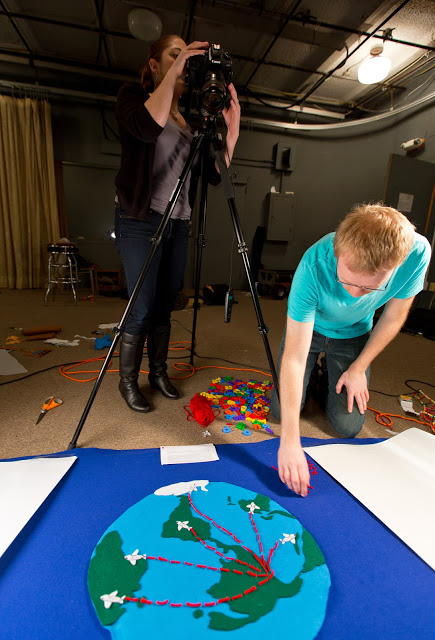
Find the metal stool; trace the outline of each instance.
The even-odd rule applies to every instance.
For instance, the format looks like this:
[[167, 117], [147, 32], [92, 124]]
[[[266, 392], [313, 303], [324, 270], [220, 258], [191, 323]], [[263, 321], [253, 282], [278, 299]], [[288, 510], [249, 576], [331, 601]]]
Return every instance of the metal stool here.
[[[48, 284], [45, 296], [45, 305], [48, 305], [48, 297], [51, 289], [51, 285], [64, 284], [71, 285], [74, 299], [74, 306], [77, 302], [76, 291], [74, 285], [79, 284], [79, 280], [77, 262], [75, 256], [78, 252], [78, 247], [73, 244], [47, 244], [47, 250], [49, 254], [48, 269]], [[53, 290], [53, 296], [56, 288], [56, 285]]]

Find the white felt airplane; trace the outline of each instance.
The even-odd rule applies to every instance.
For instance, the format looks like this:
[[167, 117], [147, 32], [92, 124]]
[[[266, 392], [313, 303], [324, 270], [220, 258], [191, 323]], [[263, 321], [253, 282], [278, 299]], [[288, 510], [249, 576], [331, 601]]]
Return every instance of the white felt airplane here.
[[292, 544], [296, 545], [296, 534], [291, 534], [283, 533], [284, 538], [282, 539], [280, 539], [280, 541], [283, 545], [288, 542], [292, 542]]
[[253, 513], [255, 509], [261, 509], [253, 502], [251, 502], [248, 506], [247, 504], [247, 508], [249, 508], [251, 514]]
[[189, 521], [176, 521], [176, 522], [178, 526], [178, 531], [180, 531], [182, 529], [186, 529], [190, 531], [193, 528], [189, 526], [188, 525]]
[[105, 609], [109, 609], [113, 603], [115, 603], [124, 604], [124, 600], [125, 596], [120, 597], [116, 594], [118, 594], [118, 590], [116, 590], [108, 594], [106, 594], [99, 597], [103, 601]]
[[131, 554], [129, 554], [123, 557], [127, 560], [134, 566], [139, 559], [146, 559], [146, 555], [139, 554], [139, 549], [137, 549]]

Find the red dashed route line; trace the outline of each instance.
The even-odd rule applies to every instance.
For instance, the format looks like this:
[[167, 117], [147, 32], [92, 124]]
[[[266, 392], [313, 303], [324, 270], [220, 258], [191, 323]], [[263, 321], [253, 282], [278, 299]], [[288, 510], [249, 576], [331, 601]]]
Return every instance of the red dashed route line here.
[[256, 585], [254, 585], [240, 593], [232, 596], [226, 596], [215, 601], [203, 602], [205, 603], [197, 602], [190, 602], [180, 603], [170, 602], [169, 599], [153, 601], [143, 597], [137, 597], [135, 598], [124, 596], [124, 603], [129, 602], [135, 602], [148, 605], [157, 605], [161, 606], [166, 605], [176, 608], [185, 606], [194, 608], [205, 607], [210, 607], [239, 599], [253, 592], [271, 580], [275, 574], [273, 570], [268, 576]]
[[275, 546], [271, 548], [269, 554], [267, 562], [267, 565], [270, 566], [270, 563], [274, 552], [277, 548], [279, 544], [279, 540], [277, 540]]
[[[246, 572], [236, 569], [231, 569], [224, 567], [219, 567], [221, 568], [205, 565], [207, 564], [192, 563], [187, 561], [173, 560], [159, 556], [153, 556], [147, 555], [146, 558], [148, 560], [155, 560], [172, 564], [176, 564], [178, 565], [183, 564], [187, 566], [195, 567], [215, 571], [219, 571], [223, 573], [230, 573], [230, 572], [241, 575], [248, 575], [253, 576], [257, 578], [265, 576], [269, 574], [258, 573], [259, 569], [252, 567], [255, 569], [256, 573], [252, 571], [248, 570]], [[229, 558], [230, 560], [234, 560], [233, 558]], [[241, 564], [247, 564], [246, 562]], [[200, 538], [197, 539], [201, 540]]]
[[263, 547], [259, 533], [254, 521], [253, 517], [252, 512], [249, 512], [249, 517], [255, 532], [257, 539], [260, 551], [261, 559], [261, 563], [263, 567], [266, 571], [270, 571], [270, 567], [268, 563], [265, 563], [264, 556]]
[[192, 527], [190, 530], [196, 539], [204, 545], [207, 549], [212, 551], [224, 559], [237, 562], [239, 564], [246, 566], [248, 566], [255, 571], [261, 572], [261, 569], [253, 565], [246, 562], [242, 561], [237, 558], [226, 556], [220, 552], [214, 547], [210, 545], [208, 545], [205, 541], [201, 539]]
[[212, 518], [201, 512], [197, 508], [194, 504], [191, 497], [190, 491], [188, 495], [189, 502], [192, 508], [201, 516], [205, 518], [211, 522], [214, 526], [225, 533], [231, 537], [247, 551], [248, 551], [261, 566], [265, 570], [267, 569], [264, 565], [264, 559], [259, 558], [250, 548], [242, 544], [240, 540], [231, 532], [225, 528], [217, 524]]
[[261, 566], [265, 573], [261, 573], [261, 569], [253, 565], [235, 558], [226, 556], [200, 538], [193, 528], [190, 528], [191, 534], [207, 548], [227, 560], [234, 561], [249, 568], [246, 572], [236, 569], [229, 569], [225, 567], [215, 567], [197, 563], [197, 564], [186, 561], [170, 560], [161, 556], [146, 556], [147, 560], [155, 560], [172, 564], [183, 565], [225, 573], [232, 573], [240, 575], [249, 575], [257, 579], [262, 578], [264, 579], [240, 593], [232, 596], [226, 596], [215, 601], [203, 602], [188, 602], [182, 603], [170, 602], [169, 599], [152, 601], [144, 597], [134, 597], [122, 596], [123, 602], [134, 602], [142, 604], [163, 606], [166, 605], [175, 608], [186, 606], [195, 608], [204, 607], [211, 607], [220, 604], [239, 599], [255, 591], [260, 587], [264, 585], [272, 579], [274, 575], [274, 570], [271, 571], [270, 564], [271, 559], [274, 552], [278, 546], [279, 540], [270, 550], [267, 563], [265, 560], [263, 547], [260, 536], [251, 512], [249, 512], [249, 516], [256, 535], [261, 555], [261, 559], [250, 549], [241, 543], [241, 542], [235, 535], [225, 528], [217, 524], [213, 519], [199, 511], [193, 503], [190, 491], [188, 497], [190, 505], [198, 514], [211, 522], [217, 528], [231, 537], [246, 550], [250, 553], [253, 557]]

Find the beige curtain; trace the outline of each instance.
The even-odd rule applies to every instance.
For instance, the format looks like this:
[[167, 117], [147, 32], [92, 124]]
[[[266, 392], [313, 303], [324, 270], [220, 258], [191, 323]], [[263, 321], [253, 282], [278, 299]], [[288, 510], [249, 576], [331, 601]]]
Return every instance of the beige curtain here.
[[60, 238], [56, 189], [50, 109], [49, 102], [27, 99], [17, 99], [0, 95], [0, 287], [17, 288], [38, 288], [44, 284], [48, 259], [46, 245], [50, 242], [56, 242]]

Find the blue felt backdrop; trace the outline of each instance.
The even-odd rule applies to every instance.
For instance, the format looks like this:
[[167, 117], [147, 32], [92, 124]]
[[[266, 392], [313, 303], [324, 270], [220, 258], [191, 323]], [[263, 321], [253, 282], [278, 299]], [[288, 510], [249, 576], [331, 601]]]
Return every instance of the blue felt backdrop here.
[[[295, 515], [314, 537], [324, 554], [332, 581], [325, 622], [318, 636], [319, 640], [355, 640], [359, 639], [432, 640], [435, 636], [435, 573], [379, 521], [313, 461], [319, 472], [312, 477], [313, 490], [306, 499], [295, 496], [281, 483], [275, 469], [279, 440], [272, 439], [263, 443], [217, 446], [220, 461], [213, 463], [161, 466], [159, 449], [125, 451], [82, 449], [54, 454], [58, 456], [77, 455], [77, 461], [0, 560], [0, 638], [11, 640], [78, 640], [109, 639], [109, 634], [99, 624], [87, 593], [87, 570], [93, 549], [106, 528], [128, 508], [159, 487], [186, 479], [199, 478], [233, 483], [269, 496]], [[360, 446], [377, 440], [328, 440]], [[303, 439], [303, 446], [325, 444], [324, 440]]]

